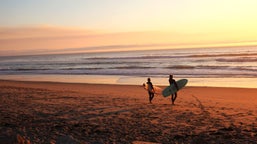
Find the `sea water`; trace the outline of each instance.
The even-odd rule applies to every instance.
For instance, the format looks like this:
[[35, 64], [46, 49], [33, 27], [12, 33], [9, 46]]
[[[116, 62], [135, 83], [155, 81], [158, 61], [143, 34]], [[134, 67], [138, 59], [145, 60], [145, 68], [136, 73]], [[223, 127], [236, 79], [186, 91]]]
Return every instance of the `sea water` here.
[[238, 47], [234, 48], [230, 47], [228, 48], [207, 48], [185, 49], [155, 50], [116, 52], [94, 53], [64, 54], [45, 55], [25, 56], [20, 56], [0, 57], [0, 79], [31, 80], [39, 80], [69, 82], [123, 84], [132, 84], [136, 85], [145, 82], [147, 77], [151, 77], [154, 82], [159, 85], [167, 85], [168, 75], [173, 74], [176, 79], [187, 78], [189, 81], [188, 85], [195, 86], [217, 86], [240, 87], [257, 87], [257, 47]]

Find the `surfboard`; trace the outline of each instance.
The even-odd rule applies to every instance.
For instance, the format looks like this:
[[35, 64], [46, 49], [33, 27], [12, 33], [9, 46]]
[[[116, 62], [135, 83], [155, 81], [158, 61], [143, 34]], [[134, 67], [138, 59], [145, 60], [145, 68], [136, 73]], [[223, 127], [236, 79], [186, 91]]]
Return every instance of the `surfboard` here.
[[185, 88], [186, 83], [187, 85], [188, 80], [186, 79], [181, 79], [177, 81], [176, 82], [179, 89], [177, 90], [174, 84], [171, 85], [167, 87], [162, 91], [162, 95], [165, 97], [170, 96], [170, 95], [175, 93], [179, 90], [181, 90], [184, 86]]
[[[152, 92], [156, 94], [161, 95], [162, 93], [163, 88], [162, 90], [161, 88], [157, 86], [153, 86], [154, 90], [155, 91], [151, 91]], [[143, 88], [147, 91], [149, 91], [148, 89], [148, 85], [145, 83], [143, 83]]]

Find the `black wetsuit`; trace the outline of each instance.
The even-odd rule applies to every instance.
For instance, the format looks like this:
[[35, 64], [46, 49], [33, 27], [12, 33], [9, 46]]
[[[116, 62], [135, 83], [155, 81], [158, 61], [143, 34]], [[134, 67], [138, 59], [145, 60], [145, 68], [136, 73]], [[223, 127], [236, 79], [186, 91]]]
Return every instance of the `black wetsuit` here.
[[153, 88], [153, 84], [151, 82], [147, 82], [148, 88], [149, 100], [150, 104], [151, 102], [154, 97], [154, 92], [152, 92]]
[[[178, 91], [178, 89], [179, 89], [177, 84], [175, 80], [171, 78], [169, 80], [170, 85], [174, 84]], [[173, 105], [177, 97], [177, 92], [173, 94], [172, 93], [171, 99]]]

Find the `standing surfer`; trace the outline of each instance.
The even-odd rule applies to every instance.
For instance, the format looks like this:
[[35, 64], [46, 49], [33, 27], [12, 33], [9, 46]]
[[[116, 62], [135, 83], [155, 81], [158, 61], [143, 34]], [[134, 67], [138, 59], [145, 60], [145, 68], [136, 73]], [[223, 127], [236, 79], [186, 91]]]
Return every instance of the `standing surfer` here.
[[[179, 89], [177, 84], [175, 80], [173, 79], [173, 75], [170, 75], [169, 80], [170, 85], [174, 84], [177, 90]], [[174, 103], [177, 97], [177, 92], [175, 92], [175, 93], [171, 95], [171, 99], [173, 106], [174, 104]]]
[[148, 78], [147, 81], [147, 83], [146, 83], [148, 86], [149, 102], [151, 103], [151, 102], [154, 97], [154, 90], [153, 85], [150, 78]]

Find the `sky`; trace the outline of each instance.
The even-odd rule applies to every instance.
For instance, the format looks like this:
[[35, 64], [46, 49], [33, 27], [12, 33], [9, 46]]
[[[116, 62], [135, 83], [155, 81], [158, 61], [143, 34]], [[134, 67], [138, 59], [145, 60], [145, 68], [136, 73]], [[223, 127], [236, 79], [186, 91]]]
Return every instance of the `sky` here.
[[115, 51], [174, 48], [211, 47], [216, 46], [234, 46], [257, 45], [257, 1], [255, 0], [147, 0], [21, 0], [0, 0], [0, 56], [58, 53], [94, 52], [111, 51]]

